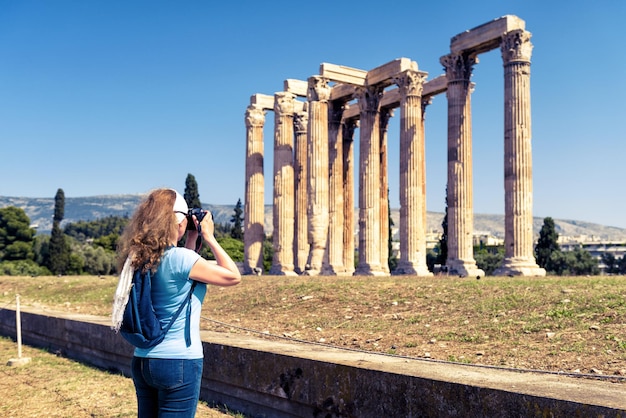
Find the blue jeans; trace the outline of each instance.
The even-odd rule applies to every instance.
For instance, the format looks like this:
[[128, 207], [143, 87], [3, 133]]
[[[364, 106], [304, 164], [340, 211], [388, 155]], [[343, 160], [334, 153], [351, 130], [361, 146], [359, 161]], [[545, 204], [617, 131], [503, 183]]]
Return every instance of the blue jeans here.
[[133, 357], [131, 365], [132, 375], [137, 397], [139, 418], [166, 417], [174, 418], [194, 417], [196, 412], [202, 378], [203, 360], [199, 359], [188, 360], [174, 359], [158, 359]]

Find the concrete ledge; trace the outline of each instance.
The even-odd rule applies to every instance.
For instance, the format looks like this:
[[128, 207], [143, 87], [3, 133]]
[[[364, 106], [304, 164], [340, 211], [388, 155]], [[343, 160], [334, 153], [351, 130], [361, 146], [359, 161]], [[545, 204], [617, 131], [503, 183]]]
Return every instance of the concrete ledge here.
[[[569, 417], [574, 416], [626, 417], [626, 383], [616, 383], [537, 373], [524, 373], [464, 365], [456, 365], [334, 349], [323, 346], [269, 341], [241, 335], [203, 332], [205, 361], [201, 397], [208, 402], [225, 405], [253, 417], [431, 417], [464, 416], [481, 417], [540, 416]], [[22, 340], [26, 344], [45, 348], [71, 358], [110, 370], [117, 370], [127, 375], [133, 348], [110, 330], [108, 318], [29, 310], [22, 310]], [[0, 312], [0, 334], [15, 338], [15, 311], [5, 309]]]

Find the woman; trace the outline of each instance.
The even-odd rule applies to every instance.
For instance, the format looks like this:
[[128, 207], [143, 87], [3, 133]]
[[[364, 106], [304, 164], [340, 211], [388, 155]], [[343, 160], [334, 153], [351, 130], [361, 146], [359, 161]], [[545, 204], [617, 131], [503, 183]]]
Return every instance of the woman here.
[[[207, 213], [199, 224], [202, 239], [215, 256], [217, 264], [207, 261], [194, 251], [198, 234], [198, 221], [196, 217], [188, 217], [188, 207], [183, 197], [173, 189], [158, 189], [151, 192], [147, 198], [140, 204], [121, 237], [118, 244], [118, 271], [122, 271], [127, 259], [133, 270], [143, 268], [154, 273], [152, 283], [152, 298], [157, 316], [167, 323], [188, 295], [193, 281], [198, 282], [193, 292], [190, 323], [191, 327], [191, 345], [187, 346], [185, 339], [186, 309], [178, 317], [160, 344], [148, 349], [135, 348], [131, 368], [137, 396], [139, 417], [193, 417], [196, 411], [202, 375], [203, 352], [199, 329], [201, 306], [206, 293], [206, 284], [221, 286], [231, 286], [240, 283], [241, 276], [235, 263], [214, 238], [214, 225], [211, 214]], [[175, 245], [187, 233], [185, 248]], [[194, 222], [195, 228], [187, 231], [188, 222]]]

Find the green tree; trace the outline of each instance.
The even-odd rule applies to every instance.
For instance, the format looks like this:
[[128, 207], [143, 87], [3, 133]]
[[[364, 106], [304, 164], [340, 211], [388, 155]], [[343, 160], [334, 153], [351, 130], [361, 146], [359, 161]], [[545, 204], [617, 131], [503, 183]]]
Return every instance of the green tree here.
[[624, 255], [619, 259], [618, 266], [618, 273], [621, 274], [626, 274], [626, 255]]
[[198, 187], [195, 177], [191, 174], [188, 174], [186, 178], [185, 185], [184, 198], [189, 208], [202, 208], [199, 196]]
[[0, 275], [15, 276], [33, 276], [50, 275], [50, 271], [46, 268], [39, 265], [33, 260], [13, 260], [11, 261], [4, 261], [0, 262]]
[[558, 275], [595, 275], [599, 274], [598, 261], [592, 257], [590, 253], [581, 248], [577, 248], [572, 251], [560, 252], [562, 251], [556, 251], [551, 254], [550, 264], [552, 267], [552, 272]]
[[89, 239], [93, 239], [105, 237], [111, 235], [120, 235], [128, 222], [128, 217], [123, 217], [111, 215], [103, 218], [90, 221], [79, 221], [66, 224], [63, 229], [65, 234], [76, 239], [80, 242], [84, 242]]
[[484, 271], [486, 276], [492, 275], [495, 270], [500, 266], [504, 258], [504, 246], [484, 246], [482, 245], [474, 248], [474, 257], [478, 268]]
[[49, 246], [49, 258], [47, 267], [54, 274], [63, 274], [67, 273], [70, 261], [70, 250], [69, 245], [63, 232], [59, 225], [59, 221], [54, 221], [53, 224]]
[[73, 249], [73, 254], [79, 254], [82, 260], [82, 272], [93, 275], [108, 275], [115, 272], [115, 259], [116, 255], [114, 251], [107, 250], [102, 247], [83, 244]]
[[0, 209], [0, 260], [34, 260], [33, 241], [35, 234], [35, 230], [30, 227], [30, 220], [26, 214], [22, 209], [13, 206]]
[[227, 236], [231, 236], [232, 229], [232, 225], [227, 222], [223, 222], [225, 223], [214, 223], [214, 234], [216, 238], [224, 237]]
[[242, 206], [241, 199], [238, 199], [234, 209], [234, 213], [231, 218], [230, 222], [233, 224], [230, 232], [230, 236], [235, 239], [243, 241], [243, 211]]
[[263, 244], [263, 268], [265, 272], [270, 271], [272, 265], [273, 259], [274, 250], [273, 243], [273, 235], [265, 237]]
[[55, 201], [53, 221], [61, 222], [64, 218], [64, 210], [65, 200], [64, 191], [60, 187], [57, 191], [54, 199]]
[[53, 220], [53, 224], [49, 246], [49, 258], [47, 266], [52, 273], [57, 274], [65, 274], [68, 270], [70, 262], [70, 248], [63, 231], [60, 226], [64, 215], [64, 193], [62, 189], [59, 188], [55, 196], [55, 203]]
[[614, 274], [619, 273], [619, 262], [613, 254], [609, 253], [603, 253], [601, 257], [602, 262], [605, 264], [606, 268], [605, 267], [605, 272], [609, 274]]
[[448, 200], [447, 195], [448, 191], [446, 186], [445, 211], [444, 217], [441, 224], [442, 228], [442, 234], [438, 245], [439, 251], [437, 261], [435, 262], [443, 266], [446, 264], [448, 256]]
[[34, 237], [33, 243], [34, 259], [37, 264], [41, 266], [47, 266], [49, 258], [49, 249], [50, 235], [46, 234], [39, 234]]
[[561, 251], [558, 242], [558, 234], [555, 229], [555, 225], [554, 220], [550, 217], [544, 218], [544, 222], [539, 234], [539, 238], [536, 246], [535, 247], [535, 256], [537, 263], [540, 267], [545, 268], [547, 272], [554, 271], [554, 267], [551, 263], [553, 253]]
[[244, 246], [242, 241], [231, 237], [224, 237], [217, 240], [224, 249], [231, 257], [235, 262], [243, 262], [244, 258]]

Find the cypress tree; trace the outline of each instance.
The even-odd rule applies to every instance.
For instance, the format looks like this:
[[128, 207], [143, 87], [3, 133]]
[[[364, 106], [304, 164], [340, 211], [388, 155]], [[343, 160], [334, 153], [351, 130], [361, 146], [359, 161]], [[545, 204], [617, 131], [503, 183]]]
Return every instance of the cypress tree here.
[[54, 200], [55, 202], [53, 220], [60, 223], [64, 217], [64, 208], [65, 200], [64, 191], [59, 188], [56, 193]]
[[49, 246], [49, 254], [48, 267], [51, 272], [55, 274], [65, 274], [69, 265], [70, 252], [63, 232], [58, 221], [54, 221], [53, 224]]
[[63, 274], [68, 270], [70, 255], [70, 250], [60, 225], [64, 215], [64, 203], [65, 199], [63, 189], [58, 189], [55, 198], [55, 202], [53, 220], [53, 224], [49, 246], [49, 253], [48, 268], [55, 274]]
[[551, 255], [555, 252], [560, 252], [560, 248], [558, 242], [558, 234], [555, 229], [555, 225], [554, 220], [550, 217], [546, 217], [540, 231], [539, 238], [535, 250], [535, 256], [537, 264], [541, 267], [549, 271], [554, 271], [550, 262]]
[[446, 264], [448, 255], [448, 207], [447, 190], [446, 186], [446, 197], [445, 201], [446, 205], [445, 210], [445, 214], [441, 225], [443, 230], [442, 235], [439, 242], [439, 254], [437, 258], [438, 264], [442, 265], [442, 266]]
[[186, 179], [185, 184], [184, 198], [189, 208], [201, 208], [201, 204], [199, 196], [198, 187], [195, 177], [191, 174], [188, 174]]
[[239, 240], [243, 240], [243, 213], [241, 199], [238, 200], [234, 209], [234, 213], [230, 220], [233, 225], [231, 229], [231, 233], [230, 234], [232, 238]]

